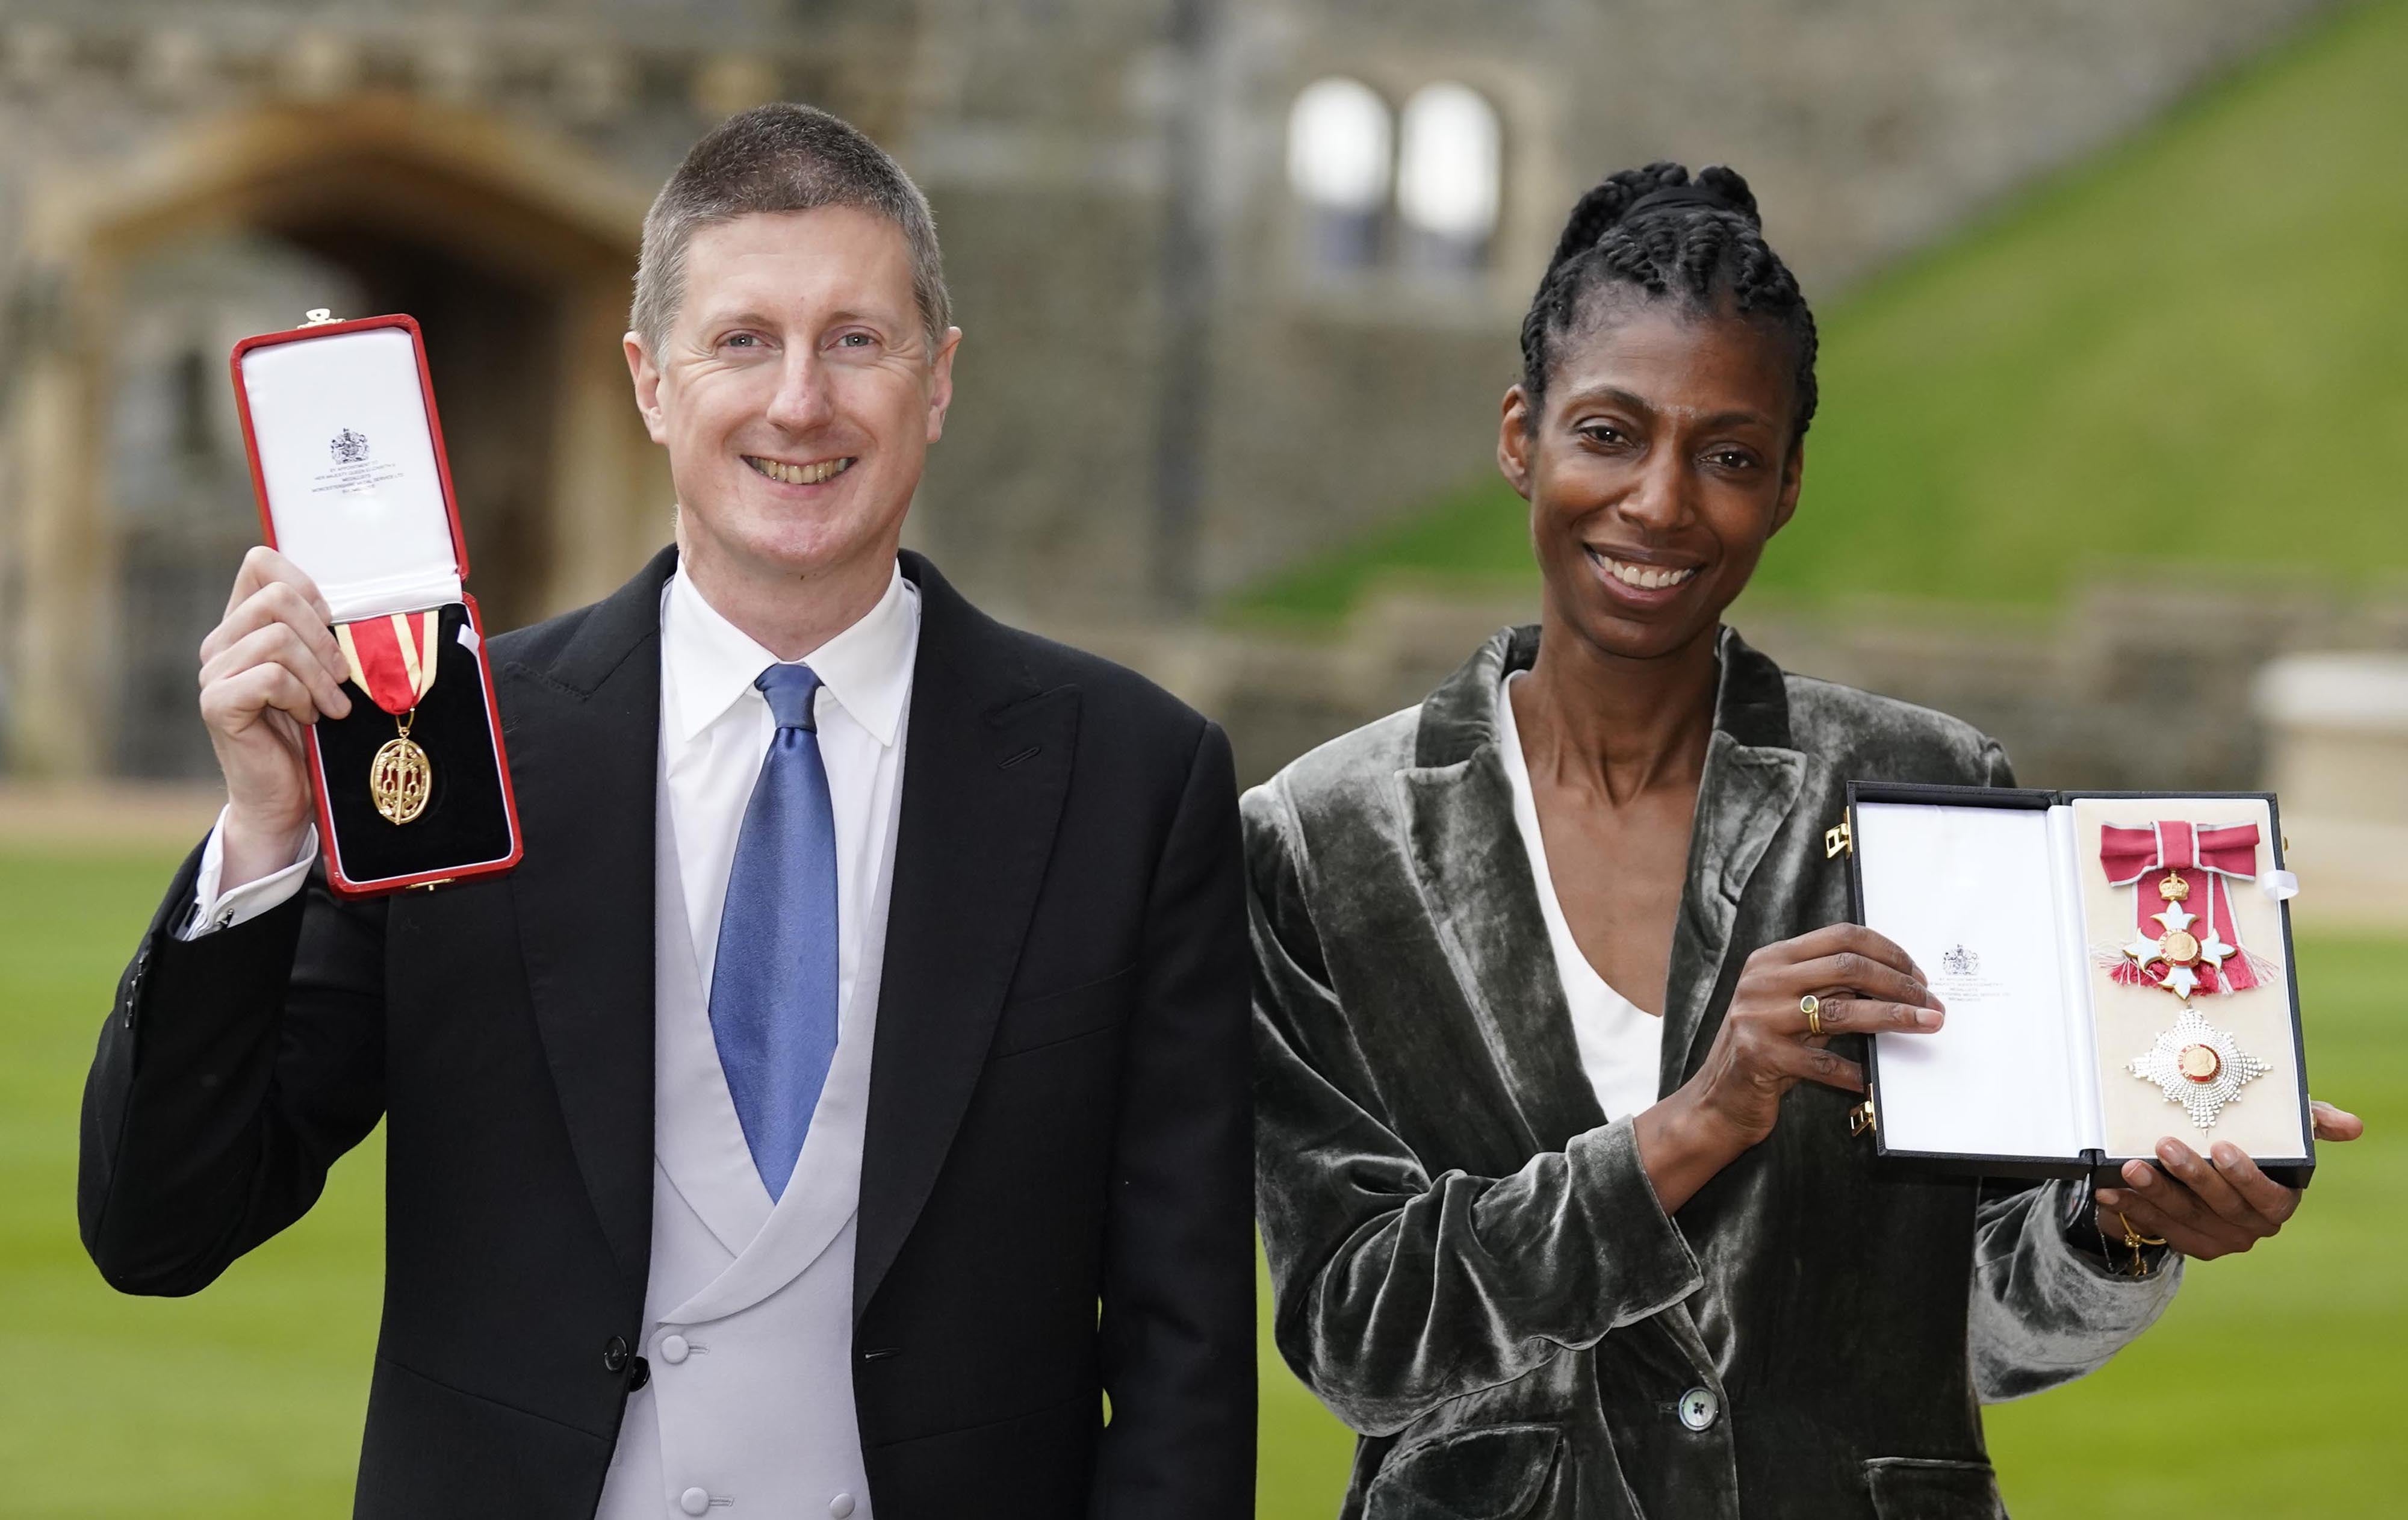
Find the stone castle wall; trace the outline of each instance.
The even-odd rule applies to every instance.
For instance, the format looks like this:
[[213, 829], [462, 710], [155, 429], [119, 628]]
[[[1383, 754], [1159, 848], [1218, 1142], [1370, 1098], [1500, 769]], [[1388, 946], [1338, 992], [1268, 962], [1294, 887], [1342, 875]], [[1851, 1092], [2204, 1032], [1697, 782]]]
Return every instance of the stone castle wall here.
[[[2258, 52], [2319, 7], [2313, 0], [2157, 0], [2000, 6], [1982, 0], [1749, 0], [1744, 5], [1515, 3], [1465, 7], [1422, 0], [1294, 5], [1282, 0], [1231, 0], [1214, 62], [1215, 187], [1224, 200], [1211, 374], [1211, 514], [1198, 551], [1208, 591], [1230, 589], [1419, 505], [1491, 468], [1499, 395], [1518, 372], [1518, 322], [1571, 202], [1602, 173], [1663, 158], [1738, 165], [1757, 191], [1770, 237], [1825, 307], [1858, 279], [1997, 206], [2037, 177], [2109, 144], [2216, 72]], [[1448, 288], [1394, 274], [1334, 283], [1300, 272], [1295, 202], [1276, 190], [1284, 105], [1308, 79], [1331, 72], [1357, 74], [1395, 102], [1437, 78], [1471, 83], [1499, 108], [1506, 143], [1502, 221], [1486, 279]]]
[[[969, 591], [1008, 616], [1098, 625], [1124, 640], [1186, 621], [1235, 587], [1406, 512], [1486, 468], [1520, 312], [1567, 206], [1600, 171], [1661, 156], [1739, 165], [1758, 187], [1770, 231], [1822, 298], [2140, 123], [2202, 79], [2269, 46], [2328, 0], [2126, 0], [2000, 7], [1984, 0], [1759, 0], [1706, 7], [1661, 0], [1510, 0], [1471, 7], [1417, 0], [439, 0], [405, 7], [339, 0], [8, 0], [0, 6], [0, 719], [8, 764], [72, 772], [106, 766], [110, 743], [85, 694], [115, 684], [126, 531], [108, 472], [113, 269], [185, 237], [309, 228], [317, 252], [356, 258], [380, 196], [455, 258], [543, 294], [550, 372], [584, 392], [540, 421], [550, 475], [525, 483], [502, 549], [519, 616], [575, 604], [612, 582], [668, 531], [657, 462], [626, 453], [613, 330], [641, 205], [696, 134], [763, 98], [807, 98], [850, 116], [895, 149], [936, 202], [965, 329], [959, 396], [911, 529]], [[1439, 280], [1386, 265], [1334, 276], [1312, 265], [1283, 165], [1287, 108], [1307, 82], [1334, 73], [1364, 80], [1393, 105], [1439, 79], [1477, 89], [1502, 124], [1501, 218], [1483, 265]], [[208, 142], [248, 152], [253, 174], [178, 200]], [[312, 136], [341, 138], [346, 158], [310, 162]], [[462, 452], [520, 467], [486, 438]], [[371, 268], [363, 289], [404, 288]]]

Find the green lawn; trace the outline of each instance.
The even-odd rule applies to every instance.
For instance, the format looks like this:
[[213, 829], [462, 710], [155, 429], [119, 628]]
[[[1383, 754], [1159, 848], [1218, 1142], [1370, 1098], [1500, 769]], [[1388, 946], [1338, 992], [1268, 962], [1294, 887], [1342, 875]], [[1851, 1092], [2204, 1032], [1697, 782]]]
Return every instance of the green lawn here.
[[[1822, 410], [1810, 437], [1808, 480], [1799, 517], [1766, 555], [1756, 584], [1799, 599], [1856, 594], [2044, 605], [2074, 580], [2129, 563], [2209, 566], [2221, 577], [2269, 571], [2358, 585], [2408, 569], [2408, 511], [2401, 510], [2408, 399], [2408, 0], [2376, 0], [2349, 9], [2237, 77], [2209, 88], [2140, 137], [2087, 163], [1823, 312]], [[1328, 619], [1384, 576], [1531, 581], [1525, 508], [1481, 461], [1464, 463], [1474, 483], [1400, 525], [1296, 569], [1237, 604], [1241, 614]]]
[[[76, 1243], [72, 1206], [77, 1102], [97, 1021], [169, 861], [0, 858], [0, 1462], [11, 1517], [280, 1517], [342, 1513], [347, 1506], [378, 1298], [378, 1142], [343, 1165], [313, 1215], [191, 1301], [123, 1299], [102, 1286]], [[2330, 1154], [2312, 1207], [2285, 1240], [2259, 1256], [2199, 1269], [2164, 1324], [2106, 1371], [2070, 1389], [1994, 1412], [1990, 1430], [2008, 1492], [2022, 1518], [2097, 1515], [2364, 1515], [2386, 1512], [2408, 1484], [2408, 1454], [2396, 1430], [2408, 1407], [2408, 1297], [2399, 1288], [2408, 1242], [2408, 1029], [2395, 987], [2403, 944], [2324, 939], [2301, 952], [2319, 1090], [2366, 1111], [2378, 1138]], [[1342, 1483], [1349, 1441], [1265, 1350], [1262, 1513], [1269, 1520], [1329, 1516]]]
[[9, 1489], [0, 1510], [16, 1516], [173, 1516], [194, 1520], [347, 1514], [380, 1292], [381, 1135], [342, 1167], [311, 1216], [238, 1265], [201, 1298], [178, 1301], [119, 1297], [105, 1286], [79, 1247], [74, 1212], [77, 1127], [82, 1081], [113, 986], [175, 863], [167, 859], [102, 861], [18, 858], [0, 859], [0, 1363], [14, 1370], [0, 1382], [0, 1467]]

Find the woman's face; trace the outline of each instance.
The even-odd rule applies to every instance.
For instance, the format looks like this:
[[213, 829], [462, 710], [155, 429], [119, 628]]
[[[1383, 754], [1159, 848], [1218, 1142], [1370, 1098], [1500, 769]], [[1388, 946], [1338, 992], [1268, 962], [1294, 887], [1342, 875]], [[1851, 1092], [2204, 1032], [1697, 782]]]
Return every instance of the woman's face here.
[[1802, 441], [1793, 437], [1794, 358], [1785, 337], [1742, 318], [1688, 311], [1673, 301], [1609, 294], [1587, 323], [1561, 338], [1541, 413], [1532, 418], [1521, 386], [1506, 394], [1498, 461], [1509, 481], [1527, 501], [1552, 621], [1570, 626], [1602, 653], [1629, 658], [1660, 658], [1710, 635], [1753, 573], [1766, 541], [1793, 513], [1802, 474]]

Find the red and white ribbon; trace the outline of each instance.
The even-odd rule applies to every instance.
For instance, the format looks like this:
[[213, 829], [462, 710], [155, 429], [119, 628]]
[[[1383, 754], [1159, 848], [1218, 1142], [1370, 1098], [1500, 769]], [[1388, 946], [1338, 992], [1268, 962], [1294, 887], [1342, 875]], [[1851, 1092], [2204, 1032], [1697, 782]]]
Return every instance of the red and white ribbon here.
[[437, 671], [437, 638], [441, 618], [440, 609], [419, 613], [392, 615], [337, 625], [335, 631], [346, 657], [351, 681], [384, 710], [397, 717], [413, 710], [434, 683]]
[[[2202, 958], [2192, 967], [2198, 991], [2224, 994], [2256, 987], [2266, 970], [2242, 944], [2232, 911], [2229, 882], [2256, 878], [2259, 831], [2255, 824], [2203, 828], [2183, 821], [2160, 821], [2140, 827], [2101, 826], [2100, 862], [2111, 885], [2136, 887], [2136, 927], [2142, 939], [2157, 941], [2162, 935], [2163, 913], [2196, 901], [2203, 906], [2195, 916], [2205, 921], [2214, 934], [2194, 936], [2203, 941], [2222, 940], [2233, 953], [2213, 961]], [[2126, 959], [2114, 969], [2115, 980], [2130, 984], [2164, 985], [2172, 968], [2164, 962]], [[2179, 876], [2190, 888], [2181, 903], [2170, 905], [2159, 885], [2168, 876]]]

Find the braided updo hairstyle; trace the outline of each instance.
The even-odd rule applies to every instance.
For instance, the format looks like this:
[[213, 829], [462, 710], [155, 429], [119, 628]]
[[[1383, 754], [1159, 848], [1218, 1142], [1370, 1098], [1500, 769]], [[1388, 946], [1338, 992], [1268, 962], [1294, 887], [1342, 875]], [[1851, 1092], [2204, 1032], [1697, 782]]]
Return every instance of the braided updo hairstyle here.
[[1705, 312], [1733, 311], [1773, 327], [1788, 336], [1795, 356], [1795, 437], [1802, 438], [1816, 409], [1816, 326], [1794, 275], [1763, 239], [1756, 201], [1743, 177], [1727, 167], [1707, 166], [1693, 179], [1684, 165], [1663, 162], [1613, 174], [1585, 194], [1574, 208], [1523, 324], [1521, 335], [1526, 425], [1535, 427], [1558, 341], [1584, 322], [1590, 302], [1608, 286], [1627, 286], [1654, 297], [1671, 296]]

